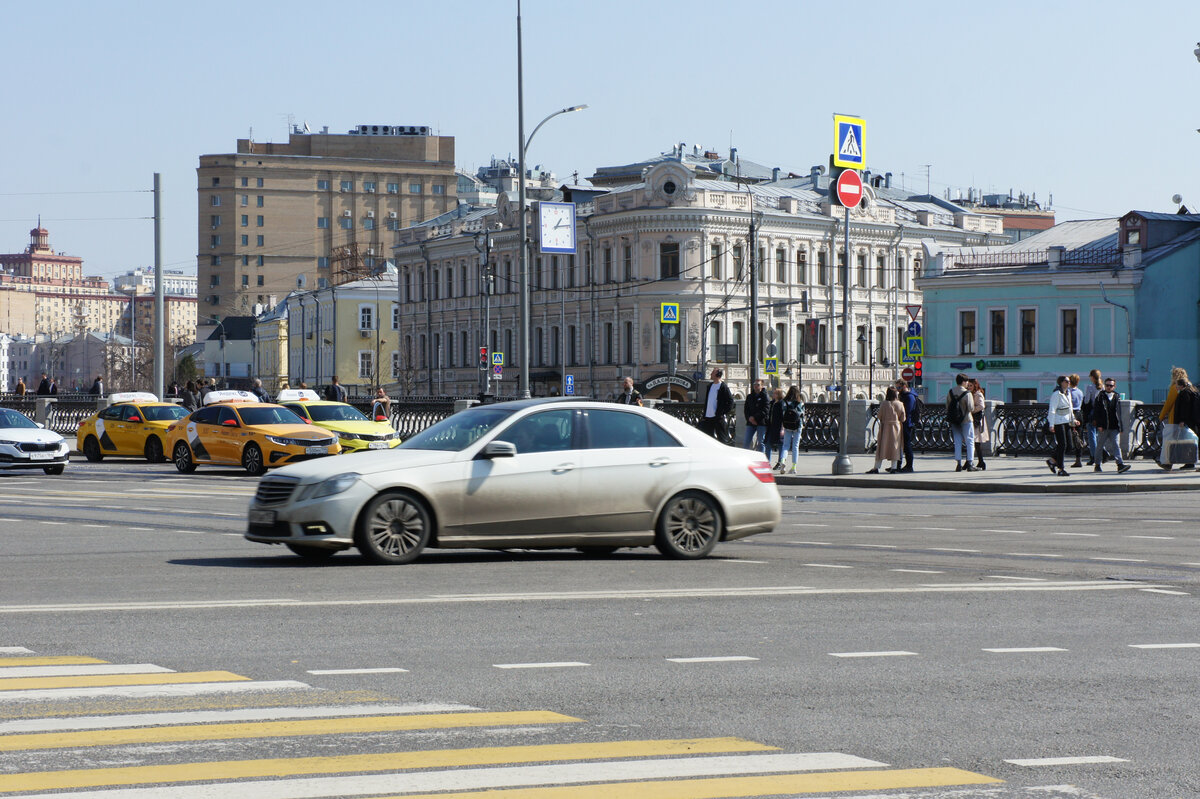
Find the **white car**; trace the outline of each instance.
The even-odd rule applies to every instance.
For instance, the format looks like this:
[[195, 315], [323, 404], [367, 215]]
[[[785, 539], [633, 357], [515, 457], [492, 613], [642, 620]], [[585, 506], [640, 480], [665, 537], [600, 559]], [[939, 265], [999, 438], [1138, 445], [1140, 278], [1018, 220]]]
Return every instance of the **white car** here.
[[47, 474], [62, 474], [69, 459], [70, 447], [62, 436], [39, 425], [20, 412], [6, 408], [0, 408], [0, 470], [40, 468]]
[[781, 519], [781, 501], [771, 468], [759, 452], [727, 447], [681, 421], [651, 408], [556, 398], [479, 406], [453, 415], [391, 450], [360, 453], [352, 459], [320, 459], [286, 466], [261, 479], [248, 512], [247, 540], [284, 545], [302, 557], [320, 559], [354, 546], [372, 563], [410, 563], [426, 546], [449, 548], [578, 548], [587, 552], [610, 552], [621, 547], [655, 546], [669, 558], [701, 558], [719, 542], [773, 530]]

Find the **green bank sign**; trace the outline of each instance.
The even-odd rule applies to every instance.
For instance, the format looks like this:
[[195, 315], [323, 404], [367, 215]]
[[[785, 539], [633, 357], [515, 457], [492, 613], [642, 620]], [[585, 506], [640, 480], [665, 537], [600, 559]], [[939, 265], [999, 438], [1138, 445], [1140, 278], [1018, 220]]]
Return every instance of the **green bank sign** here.
[[1016, 359], [998, 360], [985, 360], [981, 359], [976, 361], [975, 366], [978, 371], [1016, 370], [1020, 368], [1020, 361]]

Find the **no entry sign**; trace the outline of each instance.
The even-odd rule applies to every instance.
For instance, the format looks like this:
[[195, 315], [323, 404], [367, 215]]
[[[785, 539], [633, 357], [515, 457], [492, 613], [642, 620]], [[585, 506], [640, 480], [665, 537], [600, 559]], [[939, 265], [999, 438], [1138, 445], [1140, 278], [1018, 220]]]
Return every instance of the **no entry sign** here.
[[854, 170], [844, 170], [837, 179], [836, 188], [838, 202], [844, 207], [856, 207], [863, 198], [863, 186], [861, 178], [858, 172]]
[[915, 376], [915, 370], [911, 367], [905, 367], [901, 372], [901, 377], [906, 381], [911, 382]]

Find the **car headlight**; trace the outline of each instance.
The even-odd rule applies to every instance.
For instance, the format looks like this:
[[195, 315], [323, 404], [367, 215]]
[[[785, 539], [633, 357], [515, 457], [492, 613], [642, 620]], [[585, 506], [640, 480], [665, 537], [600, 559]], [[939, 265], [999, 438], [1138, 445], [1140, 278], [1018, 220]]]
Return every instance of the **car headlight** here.
[[359, 436], [354, 433], [335, 431], [338, 437], [345, 440], [356, 440]]
[[0, 440], [0, 445], [16, 446], [19, 443], [16, 441], [4, 440]]
[[296, 444], [296, 440], [291, 438], [269, 435], [264, 436], [270, 442], [282, 446], [288, 446]]
[[339, 474], [320, 482], [311, 485], [302, 490], [298, 496], [298, 500], [314, 499], [341, 493], [349, 489], [360, 477], [359, 473], [350, 472]]

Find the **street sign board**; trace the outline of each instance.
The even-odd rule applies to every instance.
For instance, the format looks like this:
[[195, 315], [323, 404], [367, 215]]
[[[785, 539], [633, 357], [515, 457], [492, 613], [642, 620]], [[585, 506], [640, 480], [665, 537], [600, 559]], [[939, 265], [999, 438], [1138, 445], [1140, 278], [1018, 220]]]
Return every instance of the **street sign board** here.
[[919, 336], [908, 336], [906, 339], [906, 348], [908, 355], [915, 360], [920, 359], [923, 355], [923, 337]]
[[915, 321], [917, 317], [921, 312], [922, 306], [918, 304], [919, 305], [906, 305], [906, 310], [909, 315], [911, 320]]
[[574, 395], [575, 391], [574, 376], [569, 374], [565, 376], [565, 383], [564, 394], [568, 396]]
[[778, 359], [774, 358], [766, 358], [764, 361], [764, 373], [770, 375], [778, 375]]
[[664, 324], [679, 324], [679, 303], [673, 303], [663, 302], [660, 308], [660, 322]]
[[920, 323], [913, 321], [906, 326], [906, 334], [909, 336], [920, 336], [922, 329]]
[[900, 356], [900, 363], [906, 365], [914, 364], [917, 359], [910, 355], [907, 345], [901, 347]]
[[833, 166], [857, 170], [863, 169], [866, 165], [865, 156], [865, 120], [854, 116], [834, 114], [835, 128], [835, 141], [833, 161]]
[[842, 172], [837, 179], [836, 192], [838, 203], [849, 208], [857, 207], [863, 197], [863, 184], [860, 175], [855, 171], [851, 169]]
[[503, 373], [503, 367], [500, 365], [493, 365], [493, 373], [496, 378], [501, 378]]
[[778, 349], [774, 343], [768, 343], [765, 348], [765, 355], [768, 357], [775, 357], [778, 353]]
[[914, 368], [910, 367], [905, 367], [901, 372], [901, 378], [907, 381], [911, 382], [915, 376]]
[[504, 365], [504, 352], [493, 352], [491, 358], [492, 365], [499, 367]]

